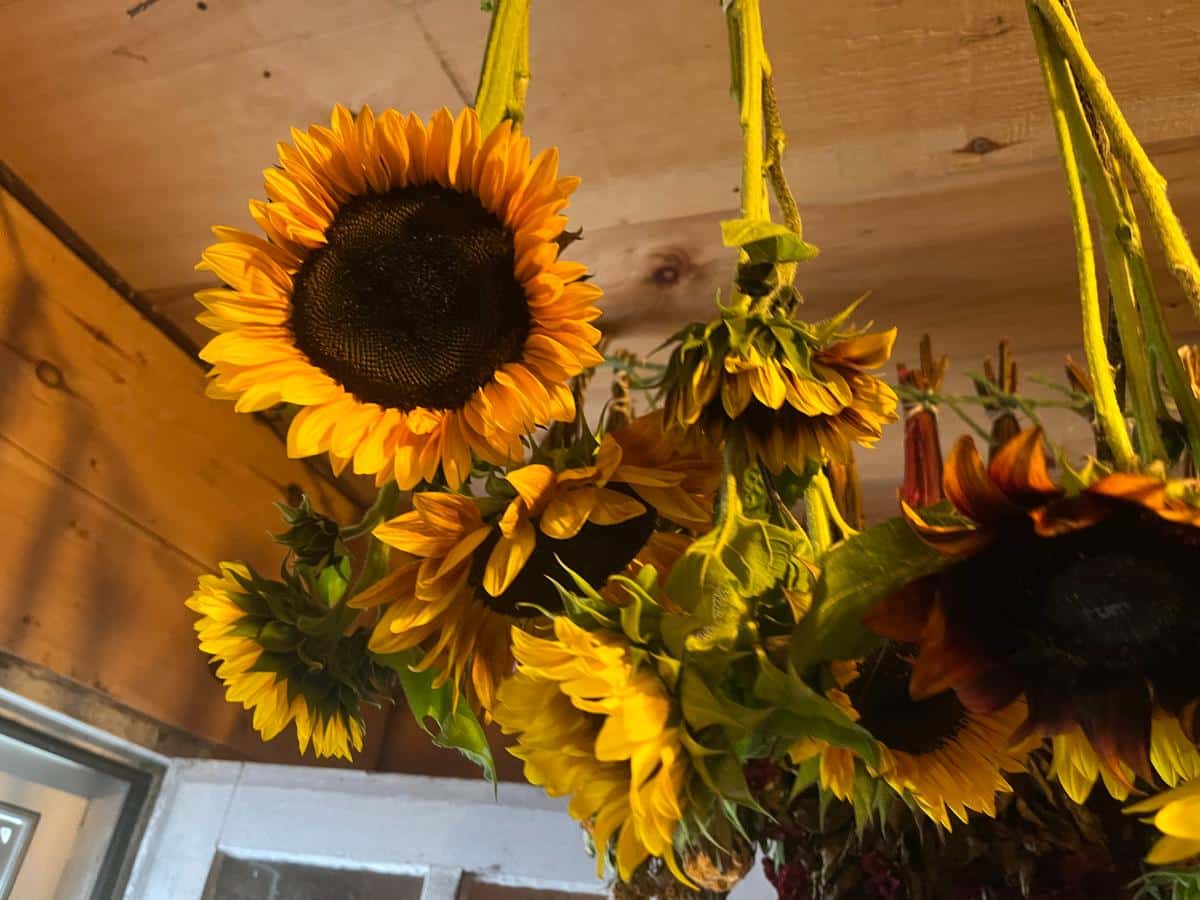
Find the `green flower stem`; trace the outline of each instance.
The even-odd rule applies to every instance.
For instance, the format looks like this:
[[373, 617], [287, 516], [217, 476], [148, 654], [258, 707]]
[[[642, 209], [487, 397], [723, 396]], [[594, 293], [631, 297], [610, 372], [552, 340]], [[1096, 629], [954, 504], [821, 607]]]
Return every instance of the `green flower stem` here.
[[496, 0], [475, 102], [483, 135], [488, 134], [506, 118], [518, 123], [523, 120], [525, 100], [530, 77], [529, 56], [529, 20], [531, 0]]
[[739, 115], [744, 138], [741, 193], [741, 216], [745, 218], [770, 220], [770, 209], [764, 176], [765, 168], [763, 83], [769, 69], [762, 32], [761, 17], [758, 0], [733, 0], [727, 8], [726, 15], [730, 38], [733, 85], [733, 92], [739, 103]]
[[[1131, 215], [1126, 218], [1130, 226], [1126, 243], [1135, 293], [1138, 298], [1144, 331], [1152, 356], [1167, 383], [1185, 427], [1189, 453], [1196, 466], [1200, 470], [1200, 404], [1193, 391], [1190, 378], [1185, 369], [1167, 325], [1154, 286], [1135, 219]], [[1122, 185], [1123, 205], [1132, 212], [1131, 200]]]
[[1095, 266], [1094, 251], [1080, 174], [1066, 113], [1066, 100], [1059, 95], [1058, 80], [1055, 76], [1046, 25], [1038, 11], [1039, 0], [1028, 0], [1027, 7], [1048, 94], [1071, 207], [1077, 254], [1077, 271], [1080, 287], [1085, 357], [1093, 383], [1097, 418], [1114, 456], [1118, 468], [1129, 472], [1137, 468], [1137, 461], [1118, 401], [1112, 371], [1108, 360]]
[[399, 496], [399, 488], [394, 481], [389, 481], [380, 488], [375, 499], [370, 507], [358, 522], [341, 529], [341, 536], [344, 541], [352, 541], [368, 533], [392, 515]]
[[1046, 48], [1050, 55], [1050, 69], [1084, 181], [1090, 186], [1100, 224], [1099, 232], [1126, 369], [1131, 409], [1137, 430], [1139, 448], [1143, 463], [1167, 459], [1167, 454], [1158, 425], [1152, 373], [1132, 282], [1131, 268], [1127, 253], [1118, 236], [1129, 224], [1122, 213], [1114, 184], [1117, 174], [1106, 166], [1090, 127], [1068, 62], [1059, 49], [1047, 43]]
[[[1096, 115], [1111, 139], [1115, 155], [1128, 167], [1138, 191], [1146, 202], [1153, 227], [1166, 255], [1169, 268], [1184, 290], [1196, 315], [1200, 318], [1200, 265], [1167, 196], [1167, 181], [1156, 169], [1125, 119], [1102, 74], [1086, 48], [1077, 26], [1059, 0], [1028, 0], [1031, 9], [1040, 12], [1039, 21], [1044, 23], [1081, 82], [1093, 104]], [[1049, 40], [1044, 32], [1039, 42]]]
[[773, 78], [769, 73], [769, 61], [768, 72], [764, 78], [764, 106], [765, 110], [767, 157], [767, 169], [773, 192], [780, 207], [785, 226], [799, 237], [803, 236], [802, 220], [798, 206], [783, 169], [782, 160], [787, 141], [776, 95]]

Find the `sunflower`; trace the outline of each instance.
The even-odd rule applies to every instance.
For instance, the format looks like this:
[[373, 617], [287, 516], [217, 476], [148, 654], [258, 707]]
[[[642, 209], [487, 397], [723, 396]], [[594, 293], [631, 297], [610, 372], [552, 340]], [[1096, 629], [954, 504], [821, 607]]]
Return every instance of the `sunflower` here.
[[[995, 794], [1012, 791], [1004, 773], [1022, 771], [1027, 748], [1011, 748], [1010, 740], [1025, 714], [1022, 702], [991, 714], [974, 714], [964, 708], [951, 691], [922, 700], [913, 700], [908, 693], [910, 662], [890, 647], [859, 663], [843, 662], [833, 664], [834, 687], [826, 695], [874, 737], [879, 755], [878, 766], [869, 770], [873, 776], [881, 778], [899, 794], [907, 794], [930, 819], [947, 829], [952, 828], [950, 814], [965, 823], [971, 810], [995, 817]], [[820, 784], [842, 801], [853, 798], [857, 773], [855, 753], [815, 739], [804, 737], [788, 750], [793, 762], [800, 763], [820, 753]]]
[[[564, 566], [598, 588], [613, 574], [635, 574], [643, 565], [654, 565], [663, 577], [690, 541], [686, 536], [656, 532], [656, 519], [708, 524], [720, 461], [702, 448], [679, 447], [673, 454], [658, 453], [658, 443], [647, 439], [653, 421], [635, 420], [619, 432], [604, 436], [589, 463], [560, 470], [538, 462], [508, 472], [509, 499], [434, 492], [416, 493], [413, 509], [376, 528], [375, 537], [406, 555], [389, 576], [351, 601], [358, 608], [388, 604], [369, 643], [376, 653], [390, 653], [422, 645], [428, 650], [418, 667], [438, 669], [443, 678], [467, 687], [473, 699], [486, 711], [493, 706], [496, 687], [512, 668], [511, 629], [545, 626], [545, 613], [562, 611], [562, 600], [552, 580], [564, 581]], [[621, 588], [611, 586], [604, 593], [615, 603], [622, 602]]]
[[751, 452], [776, 474], [785, 467], [800, 474], [811, 460], [848, 464], [854, 445], [871, 447], [881, 438], [883, 425], [896, 421], [897, 396], [891, 388], [869, 371], [881, 367], [889, 358], [897, 330], [874, 333], [846, 331], [843, 324], [850, 310], [826, 322], [808, 325], [780, 316], [763, 317], [727, 311], [718, 322], [692, 325], [677, 336], [678, 345], [667, 368], [665, 414], [669, 427], [698, 432], [719, 444], [733, 422], [739, 424]]
[[[1053, 737], [1053, 758], [1050, 776], [1058, 780], [1072, 800], [1081, 805], [1085, 803], [1097, 779], [1101, 779], [1108, 793], [1120, 802], [1126, 800], [1132, 791], [1134, 774], [1127, 764], [1122, 763], [1117, 771], [1104, 764], [1080, 728]], [[1193, 741], [1187, 737], [1178, 719], [1157, 709], [1151, 722], [1150, 763], [1161, 782], [1169, 787], [1200, 777], [1200, 752]]]
[[674, 853], [674, 833], [683, 816], [684, 788], [690, 769], [682, 743], [678, 716], [664, 684], [652, 668], [637, 665], [624, 640], [612, 633], [589, 633], [561, 615], [553, 620], [554, 638], [540, 638], [515, 629], [512, 640], [519, 669], [502, 685], [494, 715], [505, 734], [517, 734], [517, 746], [509, 751], [522, 760], [527, 781], [543, 787], [551, 796], [570, 796], [569, 813], [586, 827], [599, 851], [598, 874], [602, 873], [607, 850], [612, 842], [619, 878], [626, 882], [649, 857], [661, 858], [679, 880], [688, 884]]
[[1200, 575], [1200, 512], [1180, 498], [1185, 487], [1141, 475], [1110, 474], [1070, 497], [1049, 479], [1039, 430], [1018, 434], [985, 468], [969, 436], [959, 441], [947, 462], [944, 487], [947, 497], [969, 523], [935, 522], [905, 505], [904, 514], [921, 538], [953, 559], [952, 565], [887, 597], [867, 616], [867, 624], [880, 634], [919, 645], [911, 686], [915, 697], [927, 697], [952, 687], [970, 710], [984, 713], [1006, 706], [1023, 693], [1028, 701], [1028, 717], [1021, 732], [1054, 736], [1081, 730], [1111, 775], [1121, 781], [1126, 768], [1149, 781], [1151, 756], [1169, 751], [1155, 745], [1154, 719], [1159, 713], [1180, 722], [1189, 742], [1197, 737], [1190, 708], [1199, 695], [1193, 650], [1200, 639], [1200, 597], [1193, 588]]
[[353, 462], [353, 470], [408, 488], [441, 475], [454, 488], [472, 471], [472, 453], [497, 465], [522, 457], [521, 437], [540, 425], [575, 418], [568, 379], [603, 359], [596, 351], [599, 288], [584, 280], [585, 267], [558, 258], [557, 239], [567, 222], [560, 213], [579, 180], [557, 177], [557, 150], [545, 150], [531, 161], [529, 140], [507, 121], [483, 136], [474, 110], [436, 112], [427, 127], [417, 115], [388, 110], [376, 117], [367, 106], [356, 117], [340, 105], [333, 110], [331, 129], [315, 125], [279, 146], [280, 167], [265, 170], [267, 201], [251, 201], [250, 212], [267, 239], [232, 228], [215, 228], [218, 243], [205, 250], [198, 267], [215, 273], [227, 286], [196, 294], [207, 310], [198, 320], [218, 333], [200, 353], [212, 365], [210, 395], [236, 400], [238, 411], [258, 411], [282, 402], [303, 407], [289, 427], [288, 453], [296, 458], [327, 451], [336, 471]]
[[265, 742], [273, 739], [294, 721], [300, 753], [305, 754], [310, 742], [317, 757], [340, 757], [351, 761], [351, 750], [362, 750], [364, 727], [359, 708], [366, 655], [359, 639], [342, 643], [316, 668], [300, 658], [296, 651], [302, 639], [295, 629], [275, 617], [261, 587], [266, 584], [241, 563], [221, 563], [220, 574], [204, 574], [186, 605], [201, 616], [196, 625], [200, 650], [219, 663], [216, 673], [226, 687], [226, 699], [253, 711], [253, 725]]
[[1157, 842], [1147, 857], [1147, 862], [1157, 865], [1164, 865], [1178, 863], [1200, 856], [1200, 779], [1193, 779], [1187, 783], [1126, 808], [1126, 812], [1134, 814], [1154, 813], [1153, 823], [1163, 835]]

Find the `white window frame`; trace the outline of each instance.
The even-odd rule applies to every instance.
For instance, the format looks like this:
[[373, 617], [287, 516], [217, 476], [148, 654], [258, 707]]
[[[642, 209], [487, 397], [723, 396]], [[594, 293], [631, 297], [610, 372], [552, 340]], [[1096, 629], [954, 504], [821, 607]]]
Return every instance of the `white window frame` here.
[[[606, 886], [596, 875], [595, 861], [586, 853], [581, 829], [566, 813], [564, 800], [548, 798], [538, 787], [501, 782], [496, 793], [484, 780], [467, 780], [247, 763], [177, 760], [172, 764], [133, 873], [126, 900], [201, 900], [215, 855], [419, 876], [425, 879], [421, 900], [456, 900], [463, 879], [582, 895], [606, 896]], [[775, 892], [757, 868], [734, 893], [735, 900], [774, 900]]]

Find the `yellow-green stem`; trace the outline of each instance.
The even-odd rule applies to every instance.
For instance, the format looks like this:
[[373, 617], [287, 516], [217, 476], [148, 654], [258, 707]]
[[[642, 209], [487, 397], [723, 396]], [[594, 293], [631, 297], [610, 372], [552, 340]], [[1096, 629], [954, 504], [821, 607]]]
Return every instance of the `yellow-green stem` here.
[[1193, 391], [1190, 379], [1179, 356], [1159, 302], [1143, 247], [1131, 200], [1122, 184], [1120, 196], [1122, 208], [1126, 210], [1126, 221], [1129, 227], [1123, 242], [1126, 248], [1135, 292], [1149, 350], [1161, 371], [1173, 398], [1185, 428], [1189, 453], [1196, 467], [1200, 470], [1200, 404]]
[[1183, 229], [1169, 202], [1166, 179], [1156, 169], [1125, 119], [1101, 72], [1089, 53], [1074, 22], [1059, 0], [1029, 0], [1038, 11], [1055, 42], [1069, 61], [1091, 100], [1097, 117], [1109, 134], [1115, 155], [1128, 166], [1135, 185], [1147, 204], [1153, 228], [1162, 246], [1172, 273], [1182, 286], [1196, 315], [1200, 318], [1200, 266]]
[[733, 0], [727, 11], [727, 24], [730, 32], [735, 94], [739, 103], [740, 121], [744, 137], [741, 192], [741, 216], [745, 218], [770, 220], [770, 210], [764, 175], [765, 167], [763, 81], [768, 69], [758, 0]]
[[1050, 55], [1049, 66], [1070, 132], [1071, 141], [1085, 182], [1089, 185], [1100, 224], [1099, 232], [1127, 376], [1131, 411], [1137, 428], [1138, 446], [1143, 463], [1166, 459], [1167, 455], [1158, 424], [1152, 371], [1133, 287], [1129, 259], [1117, 235], [1128, 225], [1121, 210], [1114, 182], [1118, 174], [1106, 166], [1090, 127], [1069, 64], [1057, 47], [1046, 45]]
[[518, 123], [523, 120], [525, 99], [529, 80], [529, 13], [532, 0], [496, 0], [475, 103], [483, 133], [487, 134], [506, 118]]
[[1038, 50], [1049, 100], [1070, 201], [1077, 254], [1077, 272], [1080, 287], [1084, 350], [1094, 389], [1094, 400], [1097, 418], [1114, 456], [1118, 468], [1128, 471], [1137, 469], [1137, 461], [1118, 401], [1112, 372], [1108, 359], [1100, 305], [1093, 246], [1079, 170], [1065, 110], [1066, 102], [1060, 95], [1053, 71], [1046, 25], [1038, 11], [1039, 0], [1029, 0], [1028, 13]]

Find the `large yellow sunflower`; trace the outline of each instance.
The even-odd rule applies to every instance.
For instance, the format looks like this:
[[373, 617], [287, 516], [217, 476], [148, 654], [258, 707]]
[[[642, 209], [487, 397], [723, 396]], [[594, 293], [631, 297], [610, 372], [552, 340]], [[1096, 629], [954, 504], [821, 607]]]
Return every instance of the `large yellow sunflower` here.
[[[220, 574], [203, 575], [186, 605], [201, 616], [196, 625], [200, 649], [219, 664], [216, 674], [226, 686], [226, 699], [253, 711], [253, 725], [265, 742], [274, 738], [294, 721], [300, 753], [306, 753], [310, 742], [317, 757], [340, 757], [350, 761], [352, 750], [362, 750], [364, 729], [353, 679], [339, 678], [336, 664], [314, 669], [293, 652], [283, 651], [283, 645], [291, 644], [287, 626], [275, 619], [266, 601], [252, 592], [253, 576], [246, 566], [236, 563], [221, 563]], [[356, 646], [342, 656], [366, 659], [364, 646]], [[352, 669], [357, 667], [353, 659], [346, 659]]]
[[[652, 415], [603, 438], [589, 464], [557, 470], [539, 462], [510, 471], [505, 477], [513, 492], [509, 501], [437, 492], [416, 493], [413, 509], [378, 527], [374, 535], [405, 555], [390, 575], [351, 601], [359, 608], [388, 604], [371, 637], [371, 649], [382, 654], [424, 645], [428, 652], [420, 664], [465, 687], [484, 710], [492, 708], [497, 685], [512, 669], [510, 633], [513, 627], [535, 628], [546, 623], [543, 611], [560, 612], [563, 603], [551, 579], [566, 583], [565, 566], [599, 589], [611, 575], [635, 571], [648, 564], [660, 569], [660, 584], [689, 541], [685, 536], [656, 532], [656, 518], [707, 526], [720, 462], [705, 446], [679, 446], [670, 454], [647, 436], [657, 420]], [[619, 587], [605, 592], [616, 603], [622, 602]]]
[[[874, 737], [879, 755], [878, 767], [869, 771], [901, 794], [907, 793], [927, 816], [947, 830], [952, 826], [950, 815], [965, 823], [971, 810], [995, 816], [995, 794], [1012, 791], [1004, 774], [1021, 771], [1028, 748], [1011, 748], [1011, 738], [1026, 714], [1021, 701], [993, 714], [979, 715], [968, 712], [950, 691], [916, 702], [907, 693], [911, 665], [893, 649], [886, 649], [859, 663], [836, 663], [833, 670], [836, 686], [826, 694]], [[842, 801], [853, 797], [857, 763], [853, 751], [805, 737], [790, 748], [789, 755], [797, 764], [820, 753], [820, 783]]]
[[1200, 777], [1178, 787], [1128, 807], [1125, 812], [1136, 814], [1154, 813], [1153, 823], [1163, 835], [1154, 846], [1146, 860], [1154, 865], [1168, 865], [1200, 857]]
[[213, 271], [227, 286], [196, 294], [207, 310], [198, 320], [219, 333], [200, 353], [212, 366], [210, 394], [236, 400], [238, 411], [255, 411], [283, 402], [304, 407], [289, 427], [288, 452], [297, 457], [328, 451], [333, 464], [411, 487], [440, 473], [455, 488], [472, 469], [472, 453], [499, 465], [522, 457], [521, 436], [542, 425], [575, 417], [568, 379], [603, 359], [595, 350], [598, 288], [582, 279], [585, 267], [558, 258], [558, 238], [567, 222], [560, 213], [579, 180], [557, 177], [558, 152], [550, 148], [531, 160], [529, 140], [507, 121], [483, 136], [474, 110], [436, 112], [427, 127], [419, 117], [388, 110], [377, 117], [366, 107], [356, 116], [338, 105], [329, 128], [314, 126], [279, 145], [280, 166], [265, 171], [267, 201], [251, 201], [250, 210], [267, 240], [235, 228], [216, 228], [217, 243], [205, 250], [198, 268]]
[[688, 883], [674, 852], [674, 832], [683, 815], [684, 790], [690, 767], [681, 742], [678, 714], [664, 685], [652, 668], [637, 666], [619, 635], [589, 633], [562, 616], [554, 618], [554, 637], [546, 640], [518, 630], [512, 633], [518, 672], [501, 687], [494, 717], [506, 734], [517, 734], [517, 746], [509, 751], [523, 760], [526, 779], [554, 796], [570, 796], [569, 811], [590, 832], [598, 851], [598, 871], [602, 871], [611, 841], [620, 879], [627, 882], [639, 866], [651, 856], [661, 858], [680, 881]]
[[1190, 743], [1198, 736], [1189, 710], [1200, 697], [1193, 650], [1200, 641], [1200, 603], [1194, 587], [1200, 575], [1200, 511], [1186, 497], [1188, 485], [1172, 485], [1144, 475], [1108, 474], [1072, 497], [1050, 480], [1039, 432], [1031, 429], [1016, 436], [985, 467], [969, 436], [959, 441], [946, 463], [944, 493], [967, 521], [945, 524], [904, 506], [909, 523], [924, 540], [954, 560], [947, 568], [884, 599], [867, 617], [867, 623], [884, 636], [918, 645], [911, 688], [915, 697], [928, 696], [952, 688], [966, 706], [980, 713], [1000, 709], [1024, 694], [1030, 711], [1022, 733], [1055, 736], [1082, 731], [1116, 783], [1129, 771], [1153, 784], [1152, 756], [1170, 752], [1172, 730], [1154, 727], [1157, 716], [1179, 724]]

